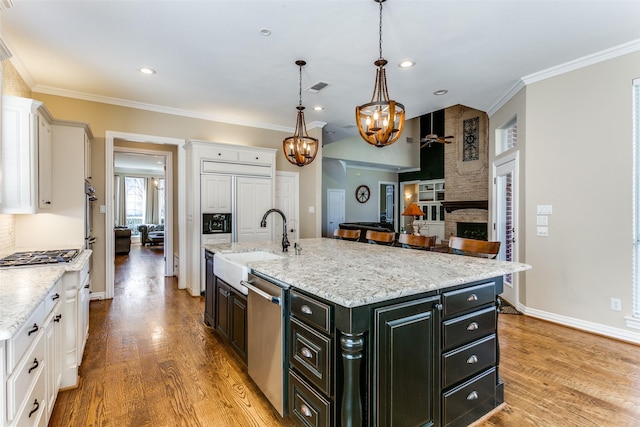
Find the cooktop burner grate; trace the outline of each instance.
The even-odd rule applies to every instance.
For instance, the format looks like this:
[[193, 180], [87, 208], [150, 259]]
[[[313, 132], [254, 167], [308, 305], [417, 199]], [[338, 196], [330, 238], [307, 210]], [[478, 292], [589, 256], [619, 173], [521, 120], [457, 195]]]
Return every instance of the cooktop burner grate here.
[[63, 249], [61, 250], [49, 250], [39, 251], [17, 252], [0, 259], [0, 267], [24, 266], [50, 264], [65, 263], [73, 261], [80, 251], [76, 249]]

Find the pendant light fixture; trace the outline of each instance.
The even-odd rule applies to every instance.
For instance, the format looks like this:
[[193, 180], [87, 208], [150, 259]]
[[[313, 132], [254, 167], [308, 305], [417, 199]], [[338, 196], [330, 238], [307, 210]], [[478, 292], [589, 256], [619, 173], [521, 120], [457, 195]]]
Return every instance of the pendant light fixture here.
[[302, 60], [298, 60], [294, 63], [299, 66], [299, 104], [296, 108], [298, 110], [294, 135], [283, 139], [283, 149], [287, 160], [291, 163], [301, 167], [310, 164], [315, 159], [318, 149], [318, 139], [308, 136], [304, 119], [304, 112], [305, 107], [302, 104], [301, 94], [302, 90], [302, 67], [307, 63]]
[[359, 132], [363, 139], [368, 143], [377, 147], [382, 147], [393, 144], [401, 136], [405, 121], [405, 111], [403, 105], [393, 100], [390, 100], [387, 87], [385, 66], [387, 62], [382, 55], [382, 3], [386, 0], [372, 0], [379, 4], [379, 59], [374, 62], [377, 68], [375, 84], [371, 102], [356, 107], [356, 119]]

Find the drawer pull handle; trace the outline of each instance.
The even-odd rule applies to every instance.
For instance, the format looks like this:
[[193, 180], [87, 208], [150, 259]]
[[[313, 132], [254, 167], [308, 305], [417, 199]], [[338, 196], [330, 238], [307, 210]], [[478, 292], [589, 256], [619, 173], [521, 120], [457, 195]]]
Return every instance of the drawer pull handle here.
[[308, 348], [304, 347], [301, 349], [301, 353], [304, 357], [308, 358], [312, 358], [313, 354], [312, 353]]
[[466, 362], [468, 364], [474, 364], [478, 362], [478, 357], [475, 355], [473, 355], [469, 357]]
[[59, 314], [55, 316], [53, 320], [55, 322], [60, 322], [61, 318], [62, 318], [62, 314]]
[[28, 416], [30, 419], [31, 415], [32, 415], [39, 410], [40, 405], [36, 398], [33, 405], [35, 407], [29, 412]]
[[477, 392], [476, 391], [472, 391], [467, 397], [466, 399], [469, 400], [475, 400], [479, 397]]
[[39, 363], [37, 359], [38, 358], [34, 358], [33, 365], [29, 368], [28, 373], [29, 374], [31, 374], [32, 371], [38, 368], [39, 364]]
[[466, 329], [469, 331], [474, 331], [478, 329], [479, 327], [477, 323], [475, 322], [473, 322], [469, 324]]
[[473, 302], [478, 300], [478, 298], [476, 294], [471, 294], [467, 299], [468, 302]]
[[302, 313], [310, 315], [314, 313], [312, 311], [311, 308], [307, 305], [302, 305], [301, 309]]
[[52, 296], [52, 301], [54, 301], [60, 298], [60, 295], [57, 293]]
[[300, 407], [300, 410], [303, 415], [307, 417], [311, 417], [312, 415], [312, 413], [308, 406], [304, 404], [303, 403]]
[[84, 287], [85, 289], [89, 289], [90, 288], [90, 284], [86, 284]]
[[39, 329], [38, 325], [34, 323], [33, 328], [28, 332], [28, 336], [29, 336], [34, 333], [36, 333]]

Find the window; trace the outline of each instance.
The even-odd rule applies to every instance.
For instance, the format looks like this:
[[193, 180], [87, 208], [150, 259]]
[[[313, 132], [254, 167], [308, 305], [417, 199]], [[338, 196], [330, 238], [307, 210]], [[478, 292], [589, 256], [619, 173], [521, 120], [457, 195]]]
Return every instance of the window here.
[[633, 133], [634, 155], [634, 222], [633, 238], [634, 240], [633, 269], [633, 316], [640, 319], [640, 78], [633, 80]]
[[496, 130], [496, 154], [500, 154], [509, 150], [517, 146], [517, 121], [515, 117], [502, 127]]
[[143, 224], [145, 209], [146, 189], [144, 178], [126, 176], [125, 179], [125, 208], [126, 226], [132, 230], [132, 234], [137, 235], [138, 233], [138, 225]]

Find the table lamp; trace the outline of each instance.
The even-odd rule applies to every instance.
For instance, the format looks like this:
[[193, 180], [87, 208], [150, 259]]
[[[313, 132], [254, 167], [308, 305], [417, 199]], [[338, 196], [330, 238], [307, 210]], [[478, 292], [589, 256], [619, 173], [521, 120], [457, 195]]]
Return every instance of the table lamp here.
[[424, 213], [416, 203], [411, 203], [405, 210], [402, 214], [402, 216], [412, 216], [410, 225], [412, 230], [414, 230], [414, 234], [418, 234], [414, 229], [413, 224], [415, 217], [424, 215]]

